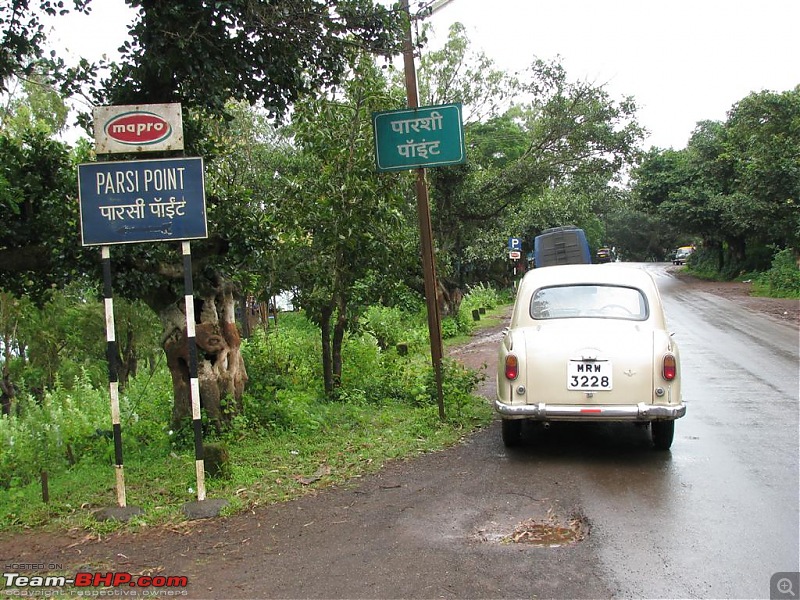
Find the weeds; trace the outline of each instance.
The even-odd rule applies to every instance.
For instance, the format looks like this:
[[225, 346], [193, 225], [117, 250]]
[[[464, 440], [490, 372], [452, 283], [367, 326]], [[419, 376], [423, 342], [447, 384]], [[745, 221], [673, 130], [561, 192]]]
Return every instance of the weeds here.
[[[366, 311], [363, 326], [350, 332], [346, 343], [342, 386], [335, 401], [323, 398], [319, 373], [319, 331], [300, 314], [282, 315], [280, 328], [258, 332], [242, 344], [250, 379], [241, 412], [223, 434], [206, 433], [205, 444], [218, 444], [230, 458], [224, 477], [206, 477], [207, 496], [228, 499], [230, 512], [297, 497], [309, 489], [333, 485], [380, 469], [387, 461], [433, 451], [455, 444], [466, 433], [491, 421], [490, 404], [472, 394], [481, 377], [457, 363], [446, 360], [444, 390], [447, 420], [439, 420], [424, 315], [379, 308]], [[19, 396], [16, 414], [0, 418], [0, 530], [79, 527], [102, 533], [121, 528], [135, 528], [180, 521], [182, 504], [196, 499], [194, 451], [190, 432], [167, 430], [172, 406], [172, 387], [169, 373], [162, 361], [151, 370], [132, 377], [120, 398], [127, 503], [141, 507], [145, 514], [126, 524], [98, 522], [90, 516], [94, 509], [115, 504], [114, 456], [108, 390], [95, 388], [89, 376], [78, 377], [69, 387], [57, 383], [39, 402], [32, 396]], [[50, 502], [43, 502], [40, 479], [42, 470], [48, 473]], [[408, 355], [400, 355], [394, 345], [401, 340], [409, 346]]]
[[785, 249], [775, 253], [770, 269], [758, 276], [754, 283], [754, 289], [757, 295], [785, 298], [800, 298], [800, 270], [795, 256], [791, 249]]

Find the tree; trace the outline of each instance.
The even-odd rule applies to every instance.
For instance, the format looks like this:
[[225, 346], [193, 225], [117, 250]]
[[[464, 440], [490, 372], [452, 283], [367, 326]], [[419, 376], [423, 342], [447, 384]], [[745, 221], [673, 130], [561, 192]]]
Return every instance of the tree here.
[[35, 310], [27, 299], [20, 299], [5, 291], [0, 290], [0, 344], [2, 344], [2, 378], [0, 382], [0, 415], [10, 415], [13, 403], [18, 388], [12, 378], [11, 365], [17, 359], [25, 361], [26, 346], [21, 339], [21, 325], [30, 314]]
[[29, 79], [21, 81], [22, 95], [9, 94], [9, 99], [0, 120], [0, 129], [18, 137], [28, 130], [40, 129], [52, 136], [65, 130], [69, 110], [63, 100], [53, 88], [49, 86], [44, 76], [40, 74], [34, 74]]
[[75, 176], [69, 151], [65, 145], [51, 139], [47, 130], [31, 129], [17, 137], [4, 132], [0, 133], [0, 271], [4, 277], [4, 288], [18, 296], [27, 296], [40, 305], [44, 300], [44, 293], [53, 285], [61, 285], [82, 271], [84, 266], [78, 256], [78, 209], [75, 197]]
[[727, 115], [725, 148], [731, 163], [732, 176], [736, 184], [738, 221], [749, 234], [763, 243], [772, 243], [782, 247], [800, 248], [800, 135], [800, 85], [793, 90], [781, 93], [769, 92], [752, 93], [734, 105]]
[[[8, 81], [15, 78], [24, 80], [36, 74], [42, 63], [51, 60], [45, 58], [46, 33], [42, 19], [44, 15], [52, 17], [61, 16], [69, 12], [62, 0], [39, 0], [32, 9], [30, 0], [7, 0], [0, 5], [0, 29], [3, 33], [0, 39], [0, 92], [8, 92]], [[87, 12], [91, 0], [72, 0], [76, 11]], [[59, 63], [51, 61], [51, 65], [63, 66], [63, 62]]]
[[[189, 151], [212, 159], [219, 141], [201, 131], [203, 122], [228, 117], [225, 106], [230, 99], [261, 103], [278, 117], [304, 93], [336, 84], [344, 75], [350, 48], [356, 46], [387, 54], [396, 50], [400, 32], [401, 16], [368, 0], [341, 0], [333, 3], [316, 0], [283, 0], [272, 3], [244, 0], [199, 4], [191, 0], [166, 3], [155, 0], [130, 1], [141, 12], [131, 31], [133, 37], [122, 49], [124, 61], [105, 84], [106, 100], [116, 104], [180, 101], [190, 116], [186, 135]], [[247, 255], [248, 242], [241, 243], [237, 230], [227, 228], [253, 207], [235, 190], [218, 188], [219, 196], [209, 195], [209, 217], [215, 220], [208, 244], [198, 244], [196, 264], [199, 302], [197, 340], [202, 357], [199, 369], [202, 402], [217, 423], [225, 417], [220, 405], [227, 396], [229, 407], [237, 408], [246, 377], [234, 320], [235, 289], [232, 278]], [[188, 380], [184, 357], [185, 327], [180, 323], [182, 294], [161, 277], [146, 286], [153, 293], [144, 295], [168, 325], [165, 340], [176, 398], [173, 422], [189, 416]], [[168, 272], [162, 257], [153, 256], [161, 274]], [[128, 292], [145, 291], [138, 284]]]
[[[187, 153], [205, 157], [210, 170], [225, 138], [215, 137], [220, 123], [230, 118], [225, 105], [231, 99], [263, 104], [274, 115], [282, 115], [301, 94], [338, 83], [346, 69], [346, 54], [353, 46], [388, 55], [400, 46], [402, 15], [370, 0], [280, 0], [268, 3], [252, 0], [217, 2], [129, 0], [138, 13], [122, 52], [122, 59], [90, 93], [96, 104], [182, 103]], [[66, 149], [42, 135], [27, 134], [21, 138], [5, 136], [0, 140], [4, 168], [0, 182], [0, 208], [5, 218], [0, 256], [0, 274], [15, 282], [16, 292], [39, 295], [53, 284], [59, 285], [77, 272], [100, 278], [96, 250], [82, 251], [77, 243], [77, 208], [74, 176]], [[234, 317], [237, 275], [252, 244], [240, 238], [238, 226], [254, 209], [248, 191], [211, 176], [207, 192], [210, 239], [192, 244], [202, 403], [217, 424], [224, 422], [223, 403], [235, 409], [246, 379]], [[115, 294], [143, 300], [162, 317], [164, 346], [173, 377], [175, 397], [173, 420], [176, 425], [190, 415], [182, 277], [179, 251], [166, 244], [136, 244], [112, 249]], [[15, 2], [0, 13], [6, 31], [0, 49], [0, 83], [5, 84], [11, 74], [29, 74], [42, 56], [44, 32], [39, 18], [26, 2]], [[56, 63], [60, 73], [74, 76], [72, 91], [97, 71], [83, 61], [71, 71]], [[58, 12], [61, 3], [42, 1], [44, 10]]]
[[433, 105], [460, 102], [464, 107], [464, 121], [468, 124], [484, 122], [502, 113], [510, 104], [519, 90], [516, 78], [496, 68], [493, 61], [482, 52], [472, 52], [465, 28], [461, 23], [454, 23], [450, 27], [445, 45], [440, 50], [428, 50], [421, 55], [418, 82], [420, 101], [421, 105]]
[[698, 123], [685, 149], [680, 151], [651, 151], [635, 174], [634, 191], [644, 206], [648, 206], [687, 238], [699, 235], [708, 254], [715, 256], [717, 270], [732, 276], [742, 271], [769, 267], [769, 253], [763, 250], [770, 245], [796, 248], [800, 239], [800, 213], [797, 204], [800, 182], [797, 147], [800, 142], [800, 87], [783, 93], [764, 92], [751, 94], [733, 106], [725, 122], [702, 121]]
[[140, 12], [131, 29], [131, 38], [122, 45], [123, 61], [104, 86], [107, 99], [116, 104], [126, 104], [145, 98], [151, 102], [181, 101], [188, 108], [200, 108], [214, 115], [224, 114], [226, 103], [231, 99], [244, 100], [251, 104], [262, 101], [273, 114], [282, 115], [302, 94], [335, 85], [347, 69], [344, 57], [353, 46], [388, 57], [399, 49], [401, 15], [369, 0], [281, 0], [267, 3], [257, 0], [230, 0], [223, 2], [128, 0]]
[[607, 244], [616, 248], [619, 256], [624, 260], [637, 261], [651, 261], [664, 260], [668, 255], [670, 251], [679, 245], [680, 232], [676, 230], [662, 217], [652, 211], [644, 210], [632, 198], [628, 203], [607, 213], [604, 217]]
[[[607, 188], [618, 181], [638, 158], [637, 146], [644, 134], [635, 119], [636, 105], [631, 98], [613, 101], [603, 87], [569, 80], [563, 67], [557, 62], [534, 61], [526, 72], [512, 77], [496, 70], [486, 57], [478, 54], [475, 66], [470, 68], [469, 44], [462, 27], [453, 26], [446, 47], [421, 62], [421, 86], [430, 101], [464, 102], [465, 113], [481, 115], [483, 120], [465, 125], [469, 164], [431, 170], [434, 236], [439, 245], [439, 272], [449, 296], [458, 299], [456, 289], [473, 279], [485, 279], [502, 264], [505, 241], [510, 235], [532, 237], [540, 226], [568, 225], [560, 219], [565, 214], [581, 218], [587, 228], [597, 230], [596, 238], [602, 237], [596, 212], [606, 210], [602, 202], [614, 196]], [[520, 223], [519, 214], [543, 214], [530, 204], [543, 203], [582, 198], [581, 209], [574, 200], [569, 210], [551, 211], [548, 218]], [[502, 100], [487, 104], [483, 102], [487, 96]], [[450, 311], [458, 309], [454, 302]]]
[[358, 282], [372, 274], [395, 270], [411, 253], [404, 209], [405, 192], [411, 185], [402, 185], [402, 176], [395, 174], [380, 175], [375, 172], [371, 120], [372, 112], [394, 107], [399, 97], [391, 96], [371, 57], [360, 54], [354, 57], [353, 71], [341, 93], [305, 99], [296, 106], [292, 128], [300, 152], [297, 171], [284, 177], [284, 208], [288, 208], [296, 228], [294, 239], [298, 295], [297, 299], [309, 315], [321, 327], [323, 376], [325, 393], [331, 396], [341, 383], [342, 363], [342, 344], [347, 329], [356, 319]]

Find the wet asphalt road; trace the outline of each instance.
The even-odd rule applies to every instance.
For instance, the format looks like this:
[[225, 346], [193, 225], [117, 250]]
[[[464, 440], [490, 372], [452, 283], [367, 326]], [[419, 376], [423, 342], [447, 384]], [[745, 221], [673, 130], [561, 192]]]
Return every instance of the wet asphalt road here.
[[600, 557], [623, 597], [769, 598], [772, 573], [800, 570], [798, 554], [799, 523], [798, 518], [798, 328], [744, 310], [730, 301], [689, 289], [660, 267], [648, 266], [658, 282], [665, 304], [669, 326], [681, 348], [684, 399], [688, 405], [687, 416], [676, 423], [676, 439], [669, 455], [640, 455], [640, 464], [620, 469], [611, 464], [583, 465], [584, 510], [593, 517], [600, 540]]
[[[377, 474], [296, 500], [198, 524], [185, 532], [147, 531], [138, 536], [111, 536], [98, 541], [20, 548], [14, 559], [61, 562], [67, 571], [101, 564], [103, 569], [188, 576], [190, 598], [770, 598], [770, 579], [775, 572], [799, 571], [798, 400], [798, 327], [742, 310], [734, 303], [694, 290], [668, 274], [665, 265], [645, 265], [656, 277], [666, 305], [668, 324], [680, 343], [686, 416], [678, 421], [671, 452], [653, 451], [648, 431], [629, 424], [555, 424], [546, 431], [537, 426], [524, 430], [524, 445], [511, 451], [502, 446], [498, 421], [454, 448], [386, 466]], [[588, 537], [569, 546], [541, 547], [503, 542], [520, 523], [529, 521], [565, 524], [576, 518], [590, 528]], [[469, 344], [460, 357], [489, 362], [501, 337], [494, 333]]]
[[[668, 274], [665, 265], [645, 265], [656, 277], [666, 305], [668, 323], [681, 347], [684, 399], [689, 403], [688, 415], [678, 422], [671, 452], [652, 451], [648, 431], [629, 424], [584, 425], [557, 423], [547, 430], [535, 427], [524, 430], [525, 444], [513, 451], [503, 448], [498, 422], [457, 448], [393, 465], [351, 489], [339, 489], [274, 508], [259, 516], [257, 527], [269, 528], [270, 536], [249, 542], [248, 550], [262, 557], [257, 574], [269, 573], [266, 589], [244, 576], [225, 582], [205, 576], [212, 595], [278, 597], [357, 598], [770, 598], [770, 577], [777, 572], [798, 570], [800, 523], [798, 519], [798, 329], [749, 312], [723, 299], [693, 290]], [[584, 540], [569, 546], [545, 548], [501, 542], [525, 520], [566, 522], [579, 517], [591, 530]], [[228, 558], [215, 555], [215, 568], [236, 565], [233, 554]], [[231, 525], [253, 530], [251, 521]]]

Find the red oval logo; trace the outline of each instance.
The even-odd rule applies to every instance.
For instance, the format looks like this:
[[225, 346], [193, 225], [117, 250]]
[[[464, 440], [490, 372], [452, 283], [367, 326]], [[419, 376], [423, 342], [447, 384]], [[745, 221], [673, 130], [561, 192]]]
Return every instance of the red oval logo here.
[[120, 143], [134, 145], [145, 145], [158, 143], [169, 137], [172, 132], [172, 127], [168, 122], [158, 115], [147, 112], [132, 112], [120, 115], [109, 121], [105, 126], [105, 132], [108, 137]]

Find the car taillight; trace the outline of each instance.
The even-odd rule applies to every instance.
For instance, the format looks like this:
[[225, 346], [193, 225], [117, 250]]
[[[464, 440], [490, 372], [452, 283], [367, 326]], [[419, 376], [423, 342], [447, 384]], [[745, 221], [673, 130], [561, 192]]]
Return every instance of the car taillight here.
[[675, 356], [671, 354], [666, 354], [663, 359], [662, 371], [662, 375], [665, 380], [670, 381], [674, 380], [677, 374], [677, 362]]
[[515, 380], [518, 376], [518, 360], [516, 356], [512, 354], [508, 354], [505, 359], [505, 377], [509, 380]]

